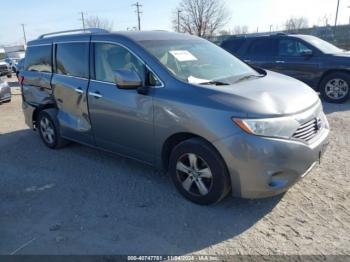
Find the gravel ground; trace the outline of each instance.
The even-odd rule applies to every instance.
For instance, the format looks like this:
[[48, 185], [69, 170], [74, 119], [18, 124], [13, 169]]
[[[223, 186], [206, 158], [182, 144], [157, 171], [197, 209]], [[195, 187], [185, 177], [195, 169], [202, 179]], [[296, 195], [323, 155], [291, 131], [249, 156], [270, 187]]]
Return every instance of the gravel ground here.
[[11, 103], [0, 105], [0, 254], [178, 254], [205, 254], [218, 255], [241, 254], [350, 254], [350, 134], [350, 102], [340, 105], [324, 104], [332, 129], [330, 145], [321, 165], [314, 169], [310, 174], [282, 196], [260, 200], [243, 200], [229, 198], [217, 205], [208, 207], [197, 206], [183, 199], [176, 191], [167, 175], [137, 162], [75, 144], [57, 151], [46, 148], [35, 133], [25, 127], [16, 82], [12, 82], [15, 94]]

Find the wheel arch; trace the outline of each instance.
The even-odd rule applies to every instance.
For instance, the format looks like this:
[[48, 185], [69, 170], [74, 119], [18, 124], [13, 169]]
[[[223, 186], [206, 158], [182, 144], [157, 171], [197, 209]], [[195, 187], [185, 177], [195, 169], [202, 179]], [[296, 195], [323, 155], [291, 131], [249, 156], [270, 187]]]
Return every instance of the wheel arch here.
[[53, 104], [45, 104], [47, 105], [43, 105], [35, 108], [34, 112], [33, 110], [32, 119], [33, 125], [36, 130], [37, 127], [37, 119], [39, 115], [39, 114], [42, 110], [51, 109], [57, 109], [57, 107]]
[[205, 138], [199, 135], [193, 133], [187, 132], [179, 132], [181, 133], [176, 133], [167, 138], [163, 144], [162, 149], [161, 155], [162, 161], [162, 165], [163, 169], [167, 171], [168, 169], [170, 155], [172, 151], [176, 146], [182, 142], [192, 138], [197, 138], [207, 143], [211, 146], [212, 149], [216, 151], [223, 161], [227, 169], [226, 161], [225, 163], [224, 159], [218, 150], [215, 146], [213, 146], [215, 145]]
[[203, 138], [195, 134], [187, 132], [179, 132], [181, 133], [176, 133], [167, 138], [163, 144], [161, 153], [162, 165], [163, 169], [167, 171], [168, 169], [170, 155], [173, 149], [174, 148], [179, 144], [184, 141], [193, 138]]

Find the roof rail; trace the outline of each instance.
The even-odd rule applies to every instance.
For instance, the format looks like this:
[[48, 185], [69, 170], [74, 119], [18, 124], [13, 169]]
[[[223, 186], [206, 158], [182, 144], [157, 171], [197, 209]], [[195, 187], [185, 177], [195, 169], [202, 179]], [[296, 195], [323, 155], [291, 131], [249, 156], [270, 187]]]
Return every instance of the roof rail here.
[[109, 31], [104, 29], [96, 28], [89, 28], [85, 29], [80, 29], [70, 30], [54, 32], [40, 35], [38, 38], [38, 39], [42, 39], [49, 36], [61, 35], [63, 34], [76, 33], [80, 32], [85, 33], [109, 33]]

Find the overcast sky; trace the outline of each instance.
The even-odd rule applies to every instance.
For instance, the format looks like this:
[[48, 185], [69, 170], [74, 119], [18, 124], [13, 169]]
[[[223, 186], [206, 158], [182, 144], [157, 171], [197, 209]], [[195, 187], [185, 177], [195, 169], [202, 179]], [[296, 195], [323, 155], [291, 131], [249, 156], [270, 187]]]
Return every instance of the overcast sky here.
[[[133, 27], [137, 25], [137, 20], [135, 12], [135, 7], [131, 5], [137, 1], [123, 0], [62, 0], [56, 1], [34, 0], [16, 0], [2, 6], [0, 10], [1, 23], [0, 24], [0, 45], [19, 43], [23, 42], [23, 36], [20, 24], [25, 23], [28, 40], [32, 39], [43, 33], [62, 30], [81, 28], [80, 13], [81, 11], [85, 12], [86, 16], [92, 15], [96, 15], [113, 21], [115, 30], [124, 30], [129, 27]], [[285, 21], [292, 16], [296, 17], [303, 16], [307, 17], [310, 25], [317, 24], [320, 17], [327, 15], [331, 18], [331, 23], [334, 24], [337, 0], [226, 0], [227, 7], [230, 11], [231, 15], [231, 21], [227, 24], [226, 29], [232, 29], [236, 25], [247, 25], [250, 32], [256, 32], [258, 26], [260, 31], [268, 31], [271, 24], [276, 29], [281, 30]], [[142, 5], [142, 29], [147, 30], [153, 30], [158, 29], [167, 30], [171, 30], [171, 22], [172, 12], [177, 6], [180, 0], [138, 0]], [[350, 0], [340, 0], [339, 19], [340, 24], [349, 23], [350, 11]]]

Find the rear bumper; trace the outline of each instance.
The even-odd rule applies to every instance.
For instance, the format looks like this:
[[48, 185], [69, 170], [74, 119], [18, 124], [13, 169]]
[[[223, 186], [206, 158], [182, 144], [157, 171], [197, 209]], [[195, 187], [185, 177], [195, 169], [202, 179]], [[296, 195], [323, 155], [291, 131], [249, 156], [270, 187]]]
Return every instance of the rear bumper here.
[[22, 108], [24, 115], [25, 119], [25, 123], [32, 129], [34, 129], [33, 119], [33, 115], [36, 108], [27, 103], [23, 101], [22, 104]]
[[247, 134], [236, 135], [216, 142], [214, 144], [223, 157], [226, 163], [231, 177], [232, 191], [233, 195], [244, 198], [262, 198], [277, 195], [286, 191], [300, 179], [308, 174], [312, 169], [320, 160], [320, 158], [325, 151], [328, 144], [329, 129], [324, 128], [312, 144], [308, 144], [297, 141], [269, 138], [255, 136]]

